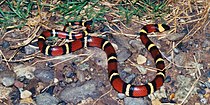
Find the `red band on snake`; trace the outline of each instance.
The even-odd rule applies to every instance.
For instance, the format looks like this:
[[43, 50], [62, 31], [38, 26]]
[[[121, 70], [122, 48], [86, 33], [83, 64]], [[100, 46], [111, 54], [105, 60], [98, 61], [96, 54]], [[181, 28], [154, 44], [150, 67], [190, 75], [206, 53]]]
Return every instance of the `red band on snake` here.
[[[87, 36], [88, 32], [88, 31], [81, 31], [77, 33], [70, 33], [61, 31], [53, 30], [44, 31], [39, 37], [38, 40], [38, 44], [40, 51], [46, 55], [55, 56], [62, 55], [76, 51], [84, 47], [96, 47], [101, 49], [106, 53], [108, 62], [108, 74], [110, 82], [113, 87], [116, 91], [120, 93], [124, 93], [126, 96], [135, 97], [143, 97], [154, 92], [159, 89], [163, 85], [165, 76], [165, 67], [163, 58], [159, 50], [154, 44], [147, 36], [147, 33], [154, 32], [162, 32], [170, 29], [170, 27], [164, 24], [151, 24], [144, 26], [140, 31], [140, 38], [142, 42], [151, 54], [154, 59], [154, 61], [156, 64], [156, 68], [158, 68], [156, 76], [153, 81], [150, 82], [144, 85], [134, 85], [127, 83], [124, 82], [120, 77], [117, 67], [117, 55], [114, 48], [110, 42], [102, 38], [96, 37]], [[45, 42], [49, 36], [53, 36], [61, 38], [71, 39], [75, 40], [73, 42], [64, 44], [65, 45], [57, 46], [51, 46], [46, 44]], [[75, 22], [77, 23], [71, 25], [81, 25], [86, 26], [89, 30], [91, 22], [84, 23], [82, 22]]]

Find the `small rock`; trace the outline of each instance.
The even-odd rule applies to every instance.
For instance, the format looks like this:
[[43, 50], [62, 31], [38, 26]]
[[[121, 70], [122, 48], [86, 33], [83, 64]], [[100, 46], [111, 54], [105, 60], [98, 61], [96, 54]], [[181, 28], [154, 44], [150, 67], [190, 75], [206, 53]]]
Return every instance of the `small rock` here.
[[129, 83], [133, 82], [136, 76], [135, 74], [133, 74], [129, 75], [129, 76], [125, 78], [125, 82], [128, 83]]
[[197, 93], [200, 94], [205, 95], [206, 93], [207, 92], [203, 89], [197, 89]]
[[166, 38], [169, 39], [171, 41], [178, 41], [184, 37], [185, 35], [185, 33], [176, 33], [172, 35], [170, 35]]
[[11, 77], [4, 77], [2, 80], [3, 85], [6, 86], [12, 86], [14, 84], [15, 78]]
[[194, 42], [190, 41], [187, 43], [180, 42], [182, 43], [178, 44], [177, 48], [184, 52], [186, 52], [190, 49], [188, 47], [188, 43], [189, 43], [192, 42], [192, 43]]
[[1, 63], [0, 64], [0, 72], [6, 70], [4, 66], [6, 66]]
[[137, 60], [137, 64], [144, 64], [147, 60], [148, 59], [144, 56], [140, 55], [138, 55]]
[[21, 97], [22, 99], [27, 98], [29, 98], [32, 94], [30, 91], [26, 90], [25, 90], [21, 92]]
[[206, 81], [208, 82], [205, 82], [206, 87], [209, 89], [210, 89], [210, 82]]
[[24, 84], [23, 83], [19, 81], [15, 81], [14, 86], [16, 86], [18, 88], [23, 88]]
[[180, 19], [179, 21], [180, 23], [184, 23], [187, 22], [183, 19]]
[[169, 76], [168, 75], [165, 79], [165, 82], [168, 83], [171, 81], [171, 77]]
[[78, 80], [81, 82], [84, 82], [85, 80], [85, 76], [83, 71], [77, 70], [76, 72]]
[[2, 45], [2, 49], [3, 47], [5, 49], [10, 47], [10, 45], [8, 41], [3, 41]]
[[175, 63], [176, 64], [180, 66], [184, 66], [185, 63], [187, 59], [186, 60], [186, 56], [187, 54], [183, 52], [184, 53], [180, 53], [176, 55], [174, 59]]
[[126, 69], [125, 67], [123, 71], [128, 72], [126, 73], [131, 73], [132, 69], [128, 67], [126, 67]]
[[44, 89], [44, 91], [42, 93], [46, 92], [44, 93], [50, 93], [48, 94], [53, 95], [55, 86], [53, 85], [51, 86], [46, 89]]
[[142, 74], [146, 74], [147, 73], [147, 69], [146, 69], [142, 66], [138, 65], [136, 66], [140, 73]]
[[148, 59], [147, 58], [146, 65], [149, 66], [152, 64], [152, 61]]
[[207, 39], [203, 41], [201, 46], [204, 48], [208, 47], [210, 44], [208, 43], [210, 43]]
[[209, 68], [206, 74], [207, 77], [210, 78], [210, 70]]
[[123, 62], [128, 59], [131, 55], [131, 51], [125, 48], [121, 49], [121, 50], [118, 54], [117, 52], [118, 60], [119, 62]]
[[200, 102], [204, 104], [207, 104], [208, 100], [206, 98], [202, 98], [201, 100], [200, 98]]
[[174, 48], [173, 50], [177, 55], [179, 52], [180, 51], [176, 48]]
[[198, 83], [201, 89], [204, 89], [208, 87], [206, 86], [205, 83], [200, 82]]
[[37, 105], [57, 105], [59, 102], [59, 100], [53, 96], [52, 96], [48, 93], [44, 93], [37, 95], [36, 100]]
[[[76, 73], [72, 71], [67, 71], [69, 72], [65, 73], [65, 76], [68, 78], [72, 78], [76, 77]], [[78, 69], [77, 71], [79, 71]]]
[[16, 73], [17, 77], [21, 77], [24, 76], [28, 79], [33, 79], [34, 77], [34, 76], [33, 72], [35, 71], [35, 67], [27, 66], [23, 65], [19, 65], [14, 67], [14, 72]]
[[127, 96], [126, 95], [122, 93], [118, 93], [117, 96], [119, 99], [123, 99]]
[[57, 105], [66, 105], [68, 104], [64, 101], [60, 101]]
[[36, 70], [35, 72], [35, 76], [41, 80], [42, 81], [48, 83], [54, 80], [54, 71], [52, 70]]
[[129, 43], [134, 49], [138, 49], [139, 52], [140, 50], [145, 48], [145, 46], [138, 40], [130, 40]]
[[209, 38], [210, 38], [210, 33], [205, 33], [206, 37]]
[[67, 102], [72, 102], [76, 104], [76, 103], [80, 102], [80, 101], [85, 99], [89, 96], [93, 95], [94, 92], [96, 92], [96, 83], [94, 83], [90, 81], [87, 82], [83, 85], [79, 87], [74, 88], [70, 87], [65, 88], [62, 92], [61, 92], [59, 97], [63, 100]]
[[54, 63], [49, 61], [48, 62], [47, 61], [45, 65], [50, 68], [53, 68]]
[[[145, 100], [142, 98], [135, 98], [128, 97], [124, 98], [124, 105], [149, 105], [149, 103]], [[151, 104], [151, 103], [150, 102], [150, 104]]]

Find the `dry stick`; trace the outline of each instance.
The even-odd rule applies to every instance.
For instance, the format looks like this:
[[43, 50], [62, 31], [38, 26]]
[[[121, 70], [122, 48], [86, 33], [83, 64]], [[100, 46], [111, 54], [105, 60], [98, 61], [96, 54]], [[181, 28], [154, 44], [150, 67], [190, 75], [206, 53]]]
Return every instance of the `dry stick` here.
[[[194, 82], [188, 93], [181, 103], [181, 105], [184, 104], [184, 103], [193, 90], [196, 84], [199, 80], [201, 76], [200, 74], [198, 77]], [[198, 63], [195, 57], [194, 55], [194, 59], [196, 63]], [[197, 67], [197, 71], [200, 71], [200, 68]]]
[[9, 69], [10, 71], [11, 69], [11, 68], [8, 62], [8, 61], [1, 50], [0, 51], [0, 55], [2, 55], [5, 60], [6, 63]]
[[[173, 49], [171, 53], [172, 59], [172, 64], [175, 64], [174, 57], [174, 52]], [[175, 47], [174, 44], [175, 46], [175, 42], [172, 42], [172, 49], [176, 48]], [[174, 67], [175, 66], [171, 67], [174, 68]]]
[[98, 98], [96, 100], [95, 102], [94, 100], [93, 105], [96, 105], [96, 102], [97, 102], [103, 97], [112, 91], [112, 87], [111, 86], [110, 90], [105, 93]]
[[180, 24], [187, 24], [198, 21], [205, 19], [205, 17], [201, 18], [200, 18], [186, 22]]
[[[206, 11], [203, 12], [204, 13], [204, 16], [203, 16], [204, 18], [203, 18], [203, 22], [198, 21], [198, 23], [195, 25], [195, 27], [193, 27], [193, 29], [191, 29], [191, 31], [181, 40], [175, 46], [175, 47], [179, 44], [184, 40], [191, 37], [194, 36], [194, 35], [196, 32], [201, 29], [201, 27], [204, 25], [205, 22], [207, 21], [208, 18], [208, 13], [209, 13], [210, 9], [208, 9], [208, 6], [206, 7], [206, 9], [205, 9]], [[171, 52], [171, 50], [169, 50], [168, 52]], [[193, 33], [192, 32], [193, 30], [195, 30]], [[200, 26], [200, 27], [196, 27], [196, 26]], [[202, 16], [201, 17], [202, 17]], [[196, 28], [197, 28], [197, 29]], [[196, 29], [196, 30], [195, 29]], [[192, 33], [192, 34], [191, 33]], [[191, 34], [191, 35], [190, 34]]]
[[[193, 28], [187, 35], [186, 34], [184, 38], [183, 36], [183, 39], [178, 42], [175, 46], [175, 47], [179, 45], [182, 41], [188, 38], [193, 36], [198, 30], [200, 30], [201, 27], [198, 27], [190, 36], [190, 33], [197, 27], [193, 27]], [[167, 53], [171, 52], [172, 50], [171, 48]]]
[[77, 57], [83, 56], [87, 56], [89, 54], [84, 54], [74, 55], [70, 55], [66, 54], [66, 55], [59, 56], [48, 59], [42, 60], [37, 61], [32, 64], [32, 66], [38, 63], [42, 62], [55, 60], [60, 59], [64, 59], [65, 57], [65, 60], [63, 60], [60, 62], [53, 65], [51, 66], [55, 66], [59, 64], [67, 61]]
[[[133, 66], [137, 68], [139, 68], [137, 66], [139, 65], [133, 62], [129, 59], [128, 60], [131, 64]], [[159, 69], [156, 68], [152, 68], [152, 69], [148, 68], [145, 68], [148, 70], [153, 72], [157, 72], [156, 70], [157, 70]], [[154, 69], [155, 69], [156, 69], [155, 71]]]
[[84, 60], [77, 64], [77, 66], [81, 64], [82, 64], [90, 59], [90, 57], [91, 57], [95, 54], [93, 53], [91, 54], [86, 58]]
[[7, 60], [9, 61], [5, 60], [4, 61], [10, 62], [9, 63], [22, 62], [28, 61], [35, 58], [36, 57], [30, 57], [26, 58], [17, 60]]
[[15, 46], [11, 46], [12, 49], [18, 48], [24, 46], [25, 46], [31, 42], [36, 36], [36, 34], [40, 28], [42, 26], [38, 26], [37, 29], [35, 25], [35, 29], [31, 34], [29, 38], [26, 38], [28, 39], [24, 41], [21, 43], [17, 43], [19, 44]]

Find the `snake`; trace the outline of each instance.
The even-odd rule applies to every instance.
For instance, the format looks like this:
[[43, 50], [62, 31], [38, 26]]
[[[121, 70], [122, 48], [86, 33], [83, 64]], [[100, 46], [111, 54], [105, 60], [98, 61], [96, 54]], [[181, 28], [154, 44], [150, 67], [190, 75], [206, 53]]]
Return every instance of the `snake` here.
[[[144, 97], [155, 92], [155, 91], [160, 89], [164, 82], [165, 76], [166, 78], [165, 71], [165, 66], [163, 57], [156, 45], [148, 38], [147, 34], [153, 32], [163, 32], [171, 29], [170, 28], [169, 26], [165, 24], [148, 24], [144, 26], [140, 29], [138, 34], [140, 39], [145, 46], [147, 50], [151, 53], [151, 55], [154, 59], [155, 67], [156, 65], [157, 71], [155, 77], [152, 81], [147, 83], [143, 85], [133, 85], [129, 83], [124, 82], [121, 78], [117, 68], [118, 66], [117, 55], [115, 50], [111, 43], [107, 40], [99, 37], [94, 36], [90, 36], [88, 35], [92, 23], [91, 19], [90, 21], [85, 21], [71, 22], [70, 25], [80, 25], [86, 27], [87, 30], [83, 30], [78, 32], [68, 32], [56, 30], [52, 29], [53, 30], [47, 30], [42, 32], [38, 38], [38, 46], [41, 52], [45, 55], [52, 56], [56, 56], [63, 55], [74, 52], [80, 49], [87, 47], [96, 47], [101, 49], [106, 53], [108, 66], [107, 68], [108, 72], [108, 77], [110, 82], [112, 86], [117, 92], [122, 93], [129, 97]], [[59, 46], [55, 46], [49, 45], [45, 42], [47, 41], [49, 37], [57, 37], [62, 39], [66, 39], [73, 40], [72, 42], [69, 42]]]

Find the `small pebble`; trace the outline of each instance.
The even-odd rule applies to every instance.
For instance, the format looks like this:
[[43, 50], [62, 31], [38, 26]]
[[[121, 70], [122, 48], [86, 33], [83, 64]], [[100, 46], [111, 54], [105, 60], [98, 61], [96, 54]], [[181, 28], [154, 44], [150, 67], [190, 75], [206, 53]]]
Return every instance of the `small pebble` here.
[[3, 47], [5, 49], [10, 47], [10, 45], [8, 41], [3, 41], [2, 45], [2, 49]]
[[210, 38], [210, 33], [205, 33], [206, 37], [209, 38]]
[[61, 87], [65, 87], [66, 85], [64, 81], [59, 81], [59, 86]]
[[47, 63], [46, 61], [46, 66], [52, 68], [53, 68], [54, 63], [49, 61]]
[[21, 97], [22, 99], [27, 98], [29, 98], [32, 94], [30, 91], [26, 90], [25, 90], [21, 92]]
[[146, 57], [142, 55], [138, 55], [137, 60], [137, 64], [144, 64], [147, 60], [147, 58]]
[[148, 59], [147, 58], [146, 65], [149, 66], [152, 64], [152, 61]]
[[203, 89], [197, 89], [197, 93], [200, 94], [205, 95], [206, 93], [207, 92]]
[[36, 77], [40, 79], [42, 81], [47, 83], [50, 82], [54, 80], [54, 71], [52, 70], [36, 70], [34, 73]]
[[117, 96], [119, 99], [123, 99], [127, 96], [126, 95], [122, 93], [118, 93]]
[[146, 69], [142, 66], [138, 65], [136, 66], [140, 73], [142, 74], [146, 74], [147, 73], [147, 69]]
[[63, 90], [62, 91], [59, 95], [59, 97], [60, 99], [65, 101], [66, 102], [74, 102], [72, 103], [76, 104], [82, 100], [86, 99], [86, 98], [91, 96], [91, 97], [96, 94], [97, 90], [96, 91], [96, 86], [97, 84], [96, 83], [91, 81], [86, 81], [88, 82], [84, 82], [86, 83], [80, 86], [75, 88], [69, 87], [67, 87]]
[[169, 103], [169, 99], [167, 98], [161, 98], [160, 102], [161, 100], [161, 103]]
[[207, 39], [203, 41], [201, 46], [204, 48], [205, 48], [209, 46], [209, 41]]
[[187, 53], [181, 52], [183, 53], [180, 53], [176, 55], [175, 56], [174, 60], [177, 65], [183, 66], [185, 61], [187, 60], [186, 56], [187, 58]]
[[125, 67], [123, 71], [128, 72], [126, 73], [131, 73], [132, 69], [128, 67], [126, 67], [126, 69]]
[[64, 101], [60, 101], [57, 105], [66, 105], [68, 104]]
[[21, 64], [22, 65], [15, 66], [14, 69], [15, 74], [16, 72], [17, 77], [21, 77], [24, 76], [28, 79], [33, 79], [34, 77], [33, 71], [34, 72], [35, 71], [35, 67], [30, 66], [26, 66]]
[[6, 86], [12, 86], [14, 84], [15, 80], [13, 77], [4, 77], [2, 80], [3, 85]]
[[0, 72], [6, 70], [4, 66], [6, 66], [1, 63], [0, 64]]
[[43, 93], [38, 95], [37, 94], [36, 101], [37, 105], [57, 105], [59, 102], [59, 100], [53, 96], [48, 93]]
[[49, 87], [43, 91], [41, 92], [44, 93], [45, 92], [51, 94], [49, 95], [53, 95], [54, 90], [55, 86], [53, 85]]
[[207, 99], [203, 98], [199, 100], [201, 101], [200, 102], [204, 104], [207, 104]]
[[134, 80], [136, 76], [135, 74], [133, 74], [129, 75], [129, 76], [125, 78], [125, 82], [128, 83], [132, 83]]
[[178, 48], [182, 51], [185, 52], [189, 51], [188, 50], [187, 46], [188, 48], [188, 43], [181, 43], [176, 47]]
[[210, 70], [209, 68], [206, 74], [209, 79], [210, 77]]
[[173, 49], [174, 53], [178, 54], [179, 52], [180, 51], [176, 48]]
[[144, 98], [135, 98], [128, 97], [124, 98], [124, 105], [149, 105], [152, 103], [149, 104], [147, 100], [144, 100]]
[[167, 37], [170, 41], [177, 41], [183, 38], [185, 35], [184, 33], [176, 33]]
[[78, 67], [76, 63], [74, 62], [72, 62], [71, 65], [73, 68], [77, 69]]
[[199, 81], [199, 86], [203, 89], [207, 88], [207, 87], [204, 83], [200, 82]]
[[76, 73], [71, 71], [69, 71], [64, 75], [68, 78], [72, 78], [76, 76]]
[[210, 82], [205, 82], [206, 87], [209, 89], [210, 89]]
[[29, 55], [35, 53], [35, 49], [31, 47], [28, 45], [29, 46], [25, 46], [24, 49], [26, 54]]
[[128, 59], [131, 55], [131, 51], [125, 48], [124, 48], [116, 55], [118, 56], [118, 60], [119, 62], [123, 62]]
[[78, 70], [76, 71], [77, 73], [76, 74], [78, 79], [80, 82], [84, 82], [85, 80], [85, 76], [83, 71]]
[[19, 81], [15, 81], [14, 86], [16, 86], [18, 88], [23, 88], [24, 84], [23, 83]]
[[166, 84], [167, 83], [171, 82], [171, 76], [167, 76], [165, 79]]

